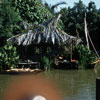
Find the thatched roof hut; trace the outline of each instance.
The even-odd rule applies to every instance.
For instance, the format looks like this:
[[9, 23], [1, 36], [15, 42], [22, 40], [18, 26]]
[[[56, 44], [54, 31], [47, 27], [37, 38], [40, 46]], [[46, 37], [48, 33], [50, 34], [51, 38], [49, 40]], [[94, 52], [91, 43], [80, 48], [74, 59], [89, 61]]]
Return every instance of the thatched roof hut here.
[[39, 25], [39, 27], [34, 30], [36, 31], [33, 31], [28, 23], [24, 22], [24, 28], [29, 31], [27, 31], [23, 34], [21, 35], [17, 35], [12, 37], [7, 40], [10, 41], [18, 45], [28, 46], [29, 45], [33, 45], [37, 44], [35, 45], [41, 44], [54, 45], [58, 44], [57, 45], [65, 44], [67, 45], [71, 43], [72, 41], [77, 42], [78, 42], [76, 37], [71, 36], [64, 32], [58, 29], [57, 26], [56, 27], [58, 21], [61, 16], [62, 15], [59, 15], [55, 16], [51, 19]]

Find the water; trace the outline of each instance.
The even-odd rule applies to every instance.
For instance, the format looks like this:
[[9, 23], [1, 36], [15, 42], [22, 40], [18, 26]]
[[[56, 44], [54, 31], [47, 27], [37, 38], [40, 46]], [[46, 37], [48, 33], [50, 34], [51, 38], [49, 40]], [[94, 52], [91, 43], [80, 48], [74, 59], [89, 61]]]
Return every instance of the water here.
[[[47, 79], [52, 79], [52, 81], [53, 81], [58, 85], [56, 86], [60, 89], [60, 93], [63, 97], [63, 100], [95, 100], [95, 90], [96, 92], [95, 87], [96, 87], [95, 84], [96, 86], [95, 79], [96, 81], [95, 76], [95, 75], [93, 70], [52, 70], [50, 71], [41, 73], [40, 76], [41, 74], [46, 75]], [[2, 96], [3, 92], [9, 82], [10, 83], [14, 78], [15, 80], [17, 76], [9, 75], [0, 75], [0, 97]]]

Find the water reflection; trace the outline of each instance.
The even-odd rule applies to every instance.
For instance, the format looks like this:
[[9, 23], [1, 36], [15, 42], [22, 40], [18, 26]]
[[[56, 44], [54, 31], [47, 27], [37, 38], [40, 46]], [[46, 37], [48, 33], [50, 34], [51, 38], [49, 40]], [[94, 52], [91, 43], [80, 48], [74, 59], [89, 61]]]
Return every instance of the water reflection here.
[[[44, 72], [39, 75], [45, 75], [48, 79], [52, 79], [52, 81], [56, 82], [57, 86], [57, 87], [61, 89], [61, 93], [60, 93], [65, 99], [66, 100], [95, 100], [95, 75], [93, 70], [51, 70], [53, 71]], [[5, 75], [0, 75], [0, 97], [2, 96], [4, 88], [6, 88], [7, 84], [13, 80], [16, 79], [17, 76]]]
[[62, 91], [61, 93], [64, 97], [67, 100], [95, 100], [95, 75], [93, 70], [58, 70], [54, 71], [46, 72], [45, 75], [49, 78], [53, 79], [55, 82], [56, 80], [56, 82]]

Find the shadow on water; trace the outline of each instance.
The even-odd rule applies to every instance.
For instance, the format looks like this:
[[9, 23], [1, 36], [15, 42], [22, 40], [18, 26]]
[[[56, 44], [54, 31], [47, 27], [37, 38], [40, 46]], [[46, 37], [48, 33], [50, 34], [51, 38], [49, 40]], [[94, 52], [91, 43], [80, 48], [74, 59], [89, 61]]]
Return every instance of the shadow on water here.
[[[40, 74], [40, 75], [44, 75], [48, 78], [46, 79], [52, 79], [52, 81], [54, 81], [57, 85], [58, 88], [60, 88], [61, 92], [60, 94], [66, 99], [64, 100], [95, 100], [95, 75], [93, 70], [50, 70], [52, 71], [47, 71], [46, 73], [46, 71]], [[10, 82], [12, 82], [12, 80], [16, 79], [17, 76], [7, 75], [0, 75], [0, 97], [2, 97], [3, 91]]]

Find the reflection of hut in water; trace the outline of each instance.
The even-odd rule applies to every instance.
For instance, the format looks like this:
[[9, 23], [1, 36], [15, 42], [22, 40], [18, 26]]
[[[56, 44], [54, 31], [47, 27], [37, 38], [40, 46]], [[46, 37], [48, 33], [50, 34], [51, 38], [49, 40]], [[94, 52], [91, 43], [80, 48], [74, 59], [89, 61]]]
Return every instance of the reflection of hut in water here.
[[[62, 31], [57, 28], [57, 23], [61, 15], [56, 15], [58, 16], [55, 16], [51, 19], [50, 20], [43, 23], [39, 25], [39, 27], [34, 30], [32, 30], [30, 25], [29, 24], [25, 22], [24, 25], [24, 26], [27, 31], [28, 32], [24, 32], [26, 33], [22, 35], [17, 35], [13, 37], [12, 37], [9, 39], [7, 40], [13, 42], [15, 44], [20, 45], [18, 46], [22, 48], [22, 46], [25, 47], [29, 48], [26, 50], [29, 51], [27, 55], [27, 53], [24, 55], [31, 56], [29, 55], [33, 56], [32, 55], [31, 53], [35, 50], [32, 49], [40, 47], [39, 48], [43, 48], [39, 50], [40, 54], [50, 51], [48, 47], [52, 48], [53, 53], [57, 53], [55, 52], [54, 51], [58, 49], [58, 47], [63, 45], [64, 46], [68, 46], [66, 47], [71, 46], [69, 45], [73, 42], [75, 44], [77, 44], [79, 42], [77, 38], [69, 35]], [[38, 52], [38, 48], [37, 50], [36, 52]]]

